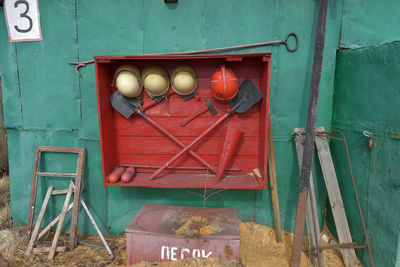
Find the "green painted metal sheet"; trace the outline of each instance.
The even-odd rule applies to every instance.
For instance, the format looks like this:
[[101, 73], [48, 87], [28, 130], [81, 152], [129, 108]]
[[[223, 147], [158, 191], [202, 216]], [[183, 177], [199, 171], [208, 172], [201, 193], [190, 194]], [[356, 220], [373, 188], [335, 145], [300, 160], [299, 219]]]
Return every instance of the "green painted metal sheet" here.
[[[86, 0], [82, 1], [76, 1], [77, 22], [78, 36], [78, 57], [80, 61], [92, 60], [95, 55], [113, 55], [136, 54], [142, 54], [143, 50], [143, 1], [124, 0], [117, 3], [113, 1], [101, 1], [100, 6], [98, 0]], [[87, 139], [99, 139], [97, 105], [96, 86], [94, 70], [94, 63], [84, 68], [80, 68], [81, 77], [79, 84], [81, 91], [82, 119], [81, 137]], [[72, 67], [68, 71], [75, 73]]]
[[[20, 91], [18, 73], [18, 68], [15, 44], [9, 42], [5, 23], [0, 23], [0, 71], [2, 92], [2, 96], [4, 116], [4, 126], [7, 128], [22, 128], [22, 115], [21, 108], [22, 110]], [[0, 20], [4, 22], [4, 13], [2, 9], [0, 9]]]
[[157, 0], [143, 1], [143, 53], [173, 52], [204, 49], [204, 41], [209, 38], [213, 38], [211, 34], [207, 33], [206, 22], [208, 15], [205, 6], [205, 1], [180, 1], [176, 4], [165, 4]]
[[399, 16], [400, 8], [400, 1], [396, 0], [375, 1], [373, 0], [352, 0], [350, 1], [343, 1], [342, 35], [340, 45], [342, 47], [349, 48], [353, 48], [386, 43], [396, 40], [400, 40], [400, 27], [398, 27], [400, 20]]
[[70, 71], [69, 61], [75, 61], [77, 58], [77, 54], [75, 12], [75, 6], [74, 1], [65, 0], [63, 1], [44, 1], [40, 3], [40, 11], [43, 40], [42, 42], [35, 42], [17, 43], [17, 56], [22, 103], [23, 123], [24, 129], [40, 129], [63, 130], [79, 129], [81, 125], [80, 98], [80, 93], [77, 79], [74, 73]]
[[[93, 64], [80, 69], [82, 75], [79, 79], [68, 62], [78, 60], [85, 61], [102, 54], [135, 54], [192, 50], [283, 39], [288, 32], [297, 32], [300, 44], [298, 52], [289, 53], [284, 46], [277, 46], [240, 50], [240, 52], [272, 51], [271, 88], [271, 111], [277, 164], [278, 186], [283, 229], [293, 230], [298, 189], [298, 170], [291, 132], [294, 127], [305, 127], [313, 55], [316, 17], [318, 7], [316, 1], [281, 1], [275, 0], [235, 1], [180, 1], [176, 4], [168, 5], [159, 0], [105, 1], [84, 0], [68, 1], [40, 1], [41, 20], [44, 41], [40, 43], [22, 43], [17, 45], [18, 63], [22, 71], [22, 106], [24, 110], [25, 131], [12, 130], [9, 145], [12, 150], [11, 177], [17, 177], [27, 184], [31, 182], [32, 168], [18, 169], [24, 160], [33, 165], [33, 147], [29, 153], [23, 152], [25, 147], [33, 144], [86, 146], [88, 150], [84, 197], [104, 227], [111, 227], [110, 233], [120, 233], [144, 203], [201, 206], [203, 202], [201, 198], [184, 190], [133, 188], [102, 188], [102, 182], [94, 69]], [[229, 190], [214, 196], [207, 202], [208, 206], [238, 208], [240, 219], [256, 221], [263, 224], [273, 225], [269, 188], [265, 190]], [[325, 73], [321, 82], [321, 94], [318, 124], [330, 129], [336, 47], [338, 43], [342, 1], [330, 1], [324, 69]], [[26, 222], [27, 191], [12, 182], [12, 212], [17, 222]], [[41, 118], [35, 116], [34, 103], [44, 101], [52, 111]], [[326, 192], [318, 189], [318, 197], [321, 201], [320, 218], [322, 214]], [[46, 64], [42, 63], [49, 63], [51, 68], [45, 79], [41, 74]], [[92, 231], [84, 225], [80, 225], [80, 231]], [[64, 32], [61, 36], [54, 33], [61, 28]], [[59, 86], [55, 89], [51, 84], [57, 82]], [[0, 58], [2, 66], [8, 62]], [[1, 42], [8, 43], [3, 35]], [[42, 98], [32, 93], [36, 90]], [[317, 164], [317, 180], [320, 175]], [[61, 44], [62, 54], [57, 44]], [[19, 158], [20, 153], [25, 153], [23, 157]], [[199, 194], [203, 190], [194, 190]], [[56, 102], [49, 101], [56, 98]]]
[[[400, 218], [397, 212], [400, 208], [399, 182], [400, 164], [400, 141], [398, 137], [400, 132], [399, 111], [398, 100], [400, 96], [400, 79], [398, 74], [400, 69], [400, 41], [387, 44], [345, 51], [338, 53], [336, 75], [333, 126], [343, 130], [348, 139], [351, 158], [363, 212], [366, 219], [367, 227], [376, 266], [395, 266], [399, 256]], [[352, 235], [356, 242], [364, 244], [363, 234], [350, 179], [347, 162], [343, 145], [333, 140], [332, 145], [332, 151], [337, 169], [346, 210], [351, 227]], [[362, 134], [365, 129], [373, 134], [373, 146], [370, 151], [366, 146], [366, 137]], [[368, 262], [368, 253], [360, 250], [358, 254], [366, 266], [370, 266]]]

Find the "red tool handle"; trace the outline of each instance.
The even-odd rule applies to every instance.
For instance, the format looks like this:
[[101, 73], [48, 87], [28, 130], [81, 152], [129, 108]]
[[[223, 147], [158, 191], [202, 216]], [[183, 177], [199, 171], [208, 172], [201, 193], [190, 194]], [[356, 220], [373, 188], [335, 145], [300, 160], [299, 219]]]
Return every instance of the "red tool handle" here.
[[[177, 144], [183, 148], [185, 148], [185, 145], [174, 136], [170, 133], [164, 128], [160, 125], [147, 116], [145, 115], [143, 116], [141, 116], [145, 119], [156, 128], [169, 137]], [[189, 153], [195, 158], [209, 169], [214, 173], [216, 174], [218, 171], [217, 169], [212, 166], [203, 159], [197, 154], [189, 149]]]
[[228, 111], [225, 115], [220, 118], [211, 126], [206, 130], [199, 136], [182, 150], [172, 158], [160, 168], [156, 171], [150, 176], [150, 180], [154, 179], [164, 170], [175, 161], [185, 153], [188, 151], [195, 145], [203, 138], [221, 123], [232, 115], [234, 111]]
[[187, 124], [192, 120], [198, 116], [202, 114], [208, 110], [208, 106], [207, 105], [203, 105], [205, 106], [202, 106], [191, 115], [183, 120], [180, 124], [183, 128], [186, 124]]
[[[153, 100], [153, 101], [150, 102], [143, 105], [142, 107], [142, 111], [144, 111], [158, 104], [159, 102]], [[173, 95], [174, 93], [175, 95], [175, 91], [174, 90], [170, 90], [167, 95], [167, 97], [169, 97]]]

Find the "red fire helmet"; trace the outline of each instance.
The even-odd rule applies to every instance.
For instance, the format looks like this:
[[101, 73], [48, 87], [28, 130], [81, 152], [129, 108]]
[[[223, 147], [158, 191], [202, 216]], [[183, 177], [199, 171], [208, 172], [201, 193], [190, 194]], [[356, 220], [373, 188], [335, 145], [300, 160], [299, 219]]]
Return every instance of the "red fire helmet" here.
[[238, 79], [234, 73], [230, 68], [225, 67], [225, 65], [221, 65], [217, 67], [217, 68], [211, 76], [210, 82], [211, 92], [212, 96], [221, 101], [228, 101], [235, 97], [237, 93], [239, 88], [238, 83]]

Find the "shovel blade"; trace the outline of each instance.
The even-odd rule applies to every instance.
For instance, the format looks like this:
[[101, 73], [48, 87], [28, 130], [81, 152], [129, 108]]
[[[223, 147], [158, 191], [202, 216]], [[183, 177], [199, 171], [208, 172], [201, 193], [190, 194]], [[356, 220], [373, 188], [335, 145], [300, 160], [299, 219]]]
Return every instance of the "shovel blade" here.
[[238, 93], [235, 97], [231, 102], [232, 110], [236, 111], [238, 113], [243, 113], [250, 109], [250, 108], [263, 98], [263, 94], [262, 93], [251, 80], [247, 79], [246, 79], [240, 84]]
[[128, 102], [120, 93], [119, 91], [115, 91], [114, 93], [110, 95], [110, 101], [113, 108], [126, 118], [129, 118], [135, 111], [135, 107]]

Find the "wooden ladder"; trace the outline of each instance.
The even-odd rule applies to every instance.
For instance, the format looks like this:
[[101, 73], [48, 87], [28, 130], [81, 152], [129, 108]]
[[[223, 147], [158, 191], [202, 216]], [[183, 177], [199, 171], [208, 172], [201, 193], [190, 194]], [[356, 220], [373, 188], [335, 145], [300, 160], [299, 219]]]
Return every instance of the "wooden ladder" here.
[[[73, 209], [72, 214], [70, 235], [69, 242], [69, 249], [75, 248], [77, 241], [77, 228], [82, 186], [82, 180], [86, 150], [83, 148], [37, 146], [35, 155], [35, 159], [30, 201], [27, 226], [26, 241], [29, 250], [29, 243], [32, 239], [32, 229], [35, 211], [37, 193], [38, 177], [44, 176], [57, 177], [68, 177], [75, 178], [75, 185], [71, 182], [68, 190], [55, 190], [53, 191], [52, 185], [48, 190], [41, 208], [45, 210], [48, 202], [51, 195], [67, 193], [66, 199], [71, 197], [72, 191], [69, 195], [69, 190], [73, 190], [74, 196], [72, 207], [70, 209], [68, 203], [64, 202], [63, 212], [68, 210]], [[41, 172], [40, 171], [40, 164], [42, 152], [63, 153], [73, 153], [78, 154], [76, 172], [74, 173]], [[44, 211], [43, 210], [42, 218], [38, 217], [39, 226], [44, 215]]]
[[[340, 245], [351, 244], [353, 243], [339, 187], [327, 139], [327, 137], [317, 134], [325, 131], [323, 127], [318, 127], [316, 130], [315, 146], [316, 145], [318, 156], [322, 171], [335, 223]], [[310, 175], [310, 190], [308, 196], [307, 203], [306, 220], [307, 226], [311, 240], [311, 245], [314, 250], [312, 251], [321, 251], [319, 255], [322, 260], [322, 252], [320, 244], [320, 232], [317, 213], [312, 214], [312, 209], [317, 210], [314, 188], [314, 185], [312, 175]], [[301, 166], [303, 151], [303, 144], [305, 136], [304, 128], [294, 128], [294, 136], [298, 158], [299, 166]], [[344, 262], [347, 267], [356, 266], [358, 261], [353, 248], [343, 248], [342, 246], [341, 251], [343, 256]], [[314, 265], [323, 266], [323, 260], [320, 263], [313, 252], [311, 259]]]

